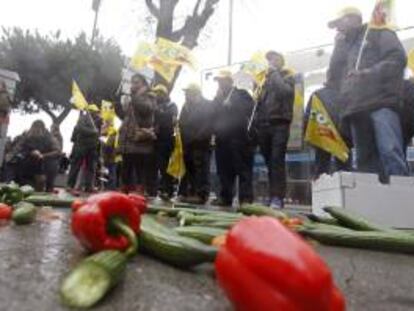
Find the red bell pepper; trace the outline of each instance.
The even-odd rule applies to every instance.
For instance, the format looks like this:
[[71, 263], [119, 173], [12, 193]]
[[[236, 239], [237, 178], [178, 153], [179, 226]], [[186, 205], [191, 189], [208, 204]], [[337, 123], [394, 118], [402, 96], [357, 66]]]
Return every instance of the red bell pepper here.
[[2, 203], [0, 203], [0, 220], [9, 220], [11, 217], [12, 213], [12, 209], [9, 205]]
[[73, 209], [71, 227], [73, 233], [83, 246], [89, 250], [94, 252], [108, 249], [125, 250], [132, 255], [136, 250], [136, 236], [140, 227], [140, 213], [135, 201], [126, 195], [118, 192], [107, 192], [90, 196], [87, 200], [82, 203], [77, 203], [72, 206]]
[[333, 282], [330, 270], [323, 261], [305, 241], [274, 218], [268, 217], [249, 217], [237, 223], [228, 233], [225, 244], [220, 248], [215, 264], [216, 275], [219, 283], [237, 310], [252, 310], [315, 311], [345, 311], [345, 304], [341, 294]]
[[147, 208], [147, 202], [145, 197], [141, 195], [131, 193], [127, 195], [135, 202], [136, 206], [140, 212], [142, 214], [146, 212]]

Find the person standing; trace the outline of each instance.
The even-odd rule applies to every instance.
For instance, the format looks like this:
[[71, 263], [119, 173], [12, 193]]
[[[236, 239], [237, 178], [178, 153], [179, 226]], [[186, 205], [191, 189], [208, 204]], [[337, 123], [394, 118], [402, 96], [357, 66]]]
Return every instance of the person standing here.
[[342, 118], [350, 124], [352, 140], [356, 149], [356, 155], [357, 171], [379, 174], [381, 182], [388, 182], [390, 175], [408, 176], [409, 171], [403, 147], [403, 137], [399, 112], [401, 108], [403, 97], [403, 75], [407, 60], [405, 51], [395, 32], [386, 28], [372, 28], [362, 22], [362, 14], [357, 8], [349, 7], [342, 10], [336, 19], [329, 22], [328, 27], [337, 31], [336, 46], [332, 59], [337, 59], [341, 77], [345, 77], [340, 86], [340, 96], [343, 103]]
[[70, 158], [70, 167], [67, 184], [70, 191], [76, 188], [79, 173], [83, 170], [83, 177], [81, 182], [85, 192], [93, 192], [94, 188], [94, 183], [95, 173], [99, 155], [99, 135], [100, 124], [99, 109], [94, 105], [90, 105], [87, 112], [81, 112], [79, 118], [72, 135], [72, 140], [73, 144], [72, 151]]
[[283, 55], [274, 51], [270, 51], [265, 54], [269, 67], [264, 84], [259, 92], [258, 97], [256, 125], [260, 150], [265, 159], [268, 170], [269, 182], [269, 205], [273, 208], [283, 208], [286, 191], [286, 166], [285, 159], [290, 132], [290, 125], [293, 117], [294, 91], [295, 80], [292, 74], [289, 70], [284, 69], [285, 61]]
[[253, 146], [248, 136], [247, 130], [249, 118], [251, 115], [254, 105], [254, 100], [247, 91], [235, 87], [231, 72], [227, 71], [221, 71], [215, 78], [218, 84], [218, 90], [214, 102], [216, 107], [215, 124], [215, 154], [217, 170], [220, 182], [220, 191], [218, 199], [212, 203], [213, 205], [226, 206], [232, 206], [236, 185], [236, 181], [238, 177], [238, 186], [239, 204], [252, 203], [253, 199], [252, 173], [253, 167]]
[[180, 131], [182, 136], [184, 157], [186, 172], [180, 184], [179, 190], [179, 194], [181, 201], [192, 204], [205, 204], [209, 198], [210, 186], [209, 182], [210, 170], [211, 141], [213, 130], [214, 108], [212, 103], [203, 97], [200, 86], [191, 82], [184, 90], [185, 94], [185, 102], [179, 120]]
[[157, 84], [152, 90], [156, 96], [157, 107], [156, 114], [156, 121], [158, 133], [156, 143], [157, 170], [157, 174], [159, 177], [159, 181], [158, 186], [161, 199], [168, 201], [171, 199], [174, 193], [174, 186], [175, 182], [174, 178], [167, 173], [168, 164], [174, 147], [174, 127], [177, 123], [178, 110], [176, 104], [170, 100], [167, 87], [161, 84]]
[[123, 108], [119, 103], [114, 107], [117, 114], [122, 120], [122, 124], [119, 131], [119, 145], [118, 149], [122, 156], [121, 178], [123, 191], [128, 192], [136, 191], [142, 194], [146, 194], [150, 197], [156, 196], [156, 170], [155, 147], [156, 136], [155, 127], [155, 109], [156, 105], [154, 96], [150, 94], [150, 88], [144, 76], [140, 74], [135, 74], [131, 79], [131, 99]]
[[52, 157], [49, 157], [45, 163], [46, 183], [46, 192], [53, 192], [54, 188], [55, 180], [58, 173], [60, 160], [62, 155], [63, 145], [63, 138], [60, 132], [59, 124], [53, 123], [50, 128], [50, 132], [53, 138], [56, 142], [56, 146], [58, 147], [58, 153]]

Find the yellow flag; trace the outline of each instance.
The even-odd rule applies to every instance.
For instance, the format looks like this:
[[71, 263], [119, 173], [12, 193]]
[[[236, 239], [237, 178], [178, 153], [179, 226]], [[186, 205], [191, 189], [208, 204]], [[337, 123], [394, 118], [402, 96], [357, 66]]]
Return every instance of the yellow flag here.
[[71, 101], [76, 108], [80, 110], [86, 110], [88, 106], [88, 104], [78, 85], [75, 80], [73, 80], [72, 87], [72, 96]]
[[349, 149], [342, 138], [325, 108], [321, 100], [315, 95], [313, 95], [311, 103], [311, 110], [305, 135], [305, 141], [331, 154], [343, 162], [346, 162], [349, 157]]
[[185, 174], [186, 170], [184, 160], [183, 146], [180, 132], [177, 126], [175, 133], [175, 146], [172, 154], [170, 158], [169, 163], [167, 170], [167, 173], [177, 179], [181, 179]]
[[115, 119], [115, 111], [112, 103], [108, 101], [102, 100], [101, 105], [101, 117], [104, 121], [111, 122]]
[[243, 71], [252, 77], [258, 86], [261, 87], [265, 81], [266, 75], [268, 68], [268, 64], [264, 53], [262, 52], [256, 52], [256, 53], [252, 55], [251, 59], [246, 63], [243, 65], [242, 70]]
[[169, 83], [173, 80], [175, 73], [179, 66], [174, 64], [167, 63], [156, 57], [154, 57], [151, 61], [151, 65], [154, 70], [159, 74]]
[[409, 68], [412, 72], [414, 75], [414, 49], [412, 49], [408, 54], [408, 66]]
[[141, 69], [147, 66], [148, 65], [155, 54], [155, 46], [152, 44], [145, 42], [141, 42], [143, 43], [140, 43], [134, 55], [131, 60], [131, 67], [137, 70]]
[[196, 64], [191, 52], [191, 50], [176, 42], [171, 41], [164, 38], [158, 37], [156, 43], [156, 55], [162, 62], [177, 66], [186, 65], [192, 68], [195, 68]]

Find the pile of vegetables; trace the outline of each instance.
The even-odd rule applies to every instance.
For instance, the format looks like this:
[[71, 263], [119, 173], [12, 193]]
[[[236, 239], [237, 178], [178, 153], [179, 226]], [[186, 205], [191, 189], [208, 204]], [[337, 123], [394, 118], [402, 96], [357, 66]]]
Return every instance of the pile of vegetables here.
[[[321, 310], [334, 311], [344, 311], [344, 300], [334, 284], [329, 270], [316, 253], [295, 233], [290, 229], [303, 225], [302, 221], [266, 207], [255, 205], [244, 206], [236, 212], [215, 211], [186, 207], [169, 208], [156, 206], [147, 206], [143, 197], [110, 192], [91, 196], [85, 201], [77, 200], [73, 202], [71, 227], [74, 235], [85, 249], [94, 253], [79, 263], [66, 277], [63, 281], [60, 293], [63, 303], [69, 307], [84, 308], [93, 306], [105, 296], [108, 291], [118, 283], [127, 267], [128, 260], [138, 251], [181, 269], [188, 269], [200, 264], [210, 262], [215, 264], [216, 272], [219, 283], [236, 308], [242, 308], [243, 303], [260, 307], [275, 306], [279, 307], [290, 306], [298, 309], [303, 305], [295, 298], [306, 298], [303, 303], [320, 306]], [[313, 287], [312, 295], [295, 295], [297, 282], [303, 283], [302, 287]], [[291, 278], [281, 278], [276, 275], [281, 274], [284, 269], [289, 269], [297, 280], [290, 284]], [[261, 275], [264, 268], [272, 275], [273, 285]], [[250, 257], [249, 252], [259, 261], [257, 265], [249, 268]], [[263, 294], [255, 294], [258, 288], [263, 289]], [[309, 271], [304, 275], [303, 266]], [[275, 293], [262, 300], [270, 292]], [[252, 295], [246, 295], [250, 290]]]
[[30, 203], [25, 201], [34, 191], [32, 187], [27, 185], [20, 187], [14, 183], [3, 185], [0, 188], [0, 219], [2, 222], [11, 220], [18, 225], [23, 225], [32, 223], [36, 217], [37, 209], [34, 205]]

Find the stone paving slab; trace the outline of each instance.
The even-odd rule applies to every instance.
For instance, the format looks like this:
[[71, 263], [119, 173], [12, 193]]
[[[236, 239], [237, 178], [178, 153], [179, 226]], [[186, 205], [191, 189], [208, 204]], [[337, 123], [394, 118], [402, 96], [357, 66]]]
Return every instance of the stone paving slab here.
[[[68, 310], [59, 303], [58, 290], [63, 277], [85, 254], [70, 233], [66, 215], [64, 219], [47, 222], [39, 222], [26, 226], [11, 225], [0, 227], [0, 311], [30, 311], [34, 310], [49, 311]], [[139, 254], [129, 263], [125, 279], [105, 300], [93, 309], [105, 311], [134, 310], [180, 311], [193, 310], [201, 311], [208, 310], [231, 310], [231, 306], [225, 298], [214, 280], [212, 265], [204, 265], [192, 271], [185, 271], [174, 268]], [[403, 311], [414, 310], [414, 258], [408, 255], [388, 254], [351, 249], [317, 246], [316, 250], [321, 254], [331, 268], [339, 286], [345, 294], [349, 310], [364, 311]]]

